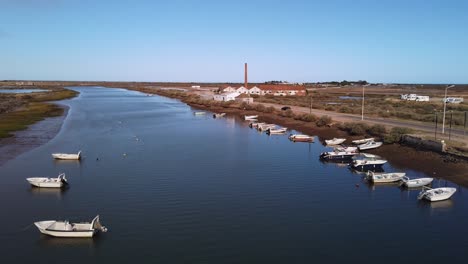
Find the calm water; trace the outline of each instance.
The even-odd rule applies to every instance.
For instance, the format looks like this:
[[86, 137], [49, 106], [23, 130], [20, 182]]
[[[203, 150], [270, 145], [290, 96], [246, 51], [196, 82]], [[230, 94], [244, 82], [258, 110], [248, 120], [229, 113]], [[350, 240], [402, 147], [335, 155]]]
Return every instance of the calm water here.
[[0, 93], [12, 94], [19, 93], [30, 93], [43, 92], [47, 92], [50, 90], [38, 89], [0, 89]]
[[[70, 111], [60, 133], [48, 143], [22, 155], [0, 167], [0, 206], [2, 210], [0, 238], [0, 263], [52, 262], [77, 263], [187, 263], [326, 263], [339, 261], [343, 263], [392, 263], [396, 261], [437, 263], [443, 261], [462, 261], [467, 256], [468, 238], [468, 197], [460, 186], [450, 201], [429, 204], [416, 199], [418, 192], [402, 190], [393, 185], [370, 186], [362, 181], [361, 176], [338, 164], [321, 163], [317, 155], [327, 149], [318, 143], [312, 144], [291, 143], [286, 136], [267, 136], [249, 128], [242, 120], [234, 118], [212, 119], [210, 115], [194, 117], [192, 108], [175, 100], [120, 89], [74, 88], [82, 93], [79, 97], [64, 103], [70, 106]], [[110, 231], [91, 239], [60, 239], [43, 236], [31, 225], [34, 221], [52, 219], [91, 220], [97, 213]], [[32, 189], [25, 180], [27, 176], [55, 176], [60, 172], [66, 172], [71, 187], [64, 191]], [[75, 152], [82, 150], [85, 156], [81, 162], [54, 162], [49, 154], [55, 152]], [[405, 170], [412, 176], [425, 176], [417, 172], [385, 165], [385, 171]], [[449, 182], [435, 180], [435, 186], [455, 186]]]

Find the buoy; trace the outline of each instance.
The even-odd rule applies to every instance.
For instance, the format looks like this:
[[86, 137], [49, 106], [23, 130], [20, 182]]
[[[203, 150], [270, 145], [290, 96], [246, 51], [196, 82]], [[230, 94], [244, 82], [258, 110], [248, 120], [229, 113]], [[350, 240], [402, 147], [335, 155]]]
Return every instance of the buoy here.
[[359, 188], [359, 184], [355, 184], [356, 187]]
[[100, 160], [98, 159], [100, 158], [96, 158], [96, 161]]

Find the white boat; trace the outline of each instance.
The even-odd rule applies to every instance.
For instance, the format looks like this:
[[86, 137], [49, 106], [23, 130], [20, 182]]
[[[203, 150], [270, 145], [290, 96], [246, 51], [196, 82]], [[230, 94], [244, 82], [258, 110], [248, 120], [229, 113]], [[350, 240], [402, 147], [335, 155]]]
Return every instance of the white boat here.
[[335, 151], [321, 153], [320, 158], [321, 159], [330, 161], [333, 160], [337, 160], [341, 161], [348, 160], [348, 161], [352, 159], [352, 157], [360, 153], [356, 152], [357, 151], [339, 151], [335, 150]]
[[254, 128], [256, 128], [260, 125], [267, 124], [263, 122], [258, 123], [260, 122], [253, 122], [249, 124], [249, 127]]
[[262, 124], [264, 125], [260, 125], [256, 128], [260, 131], [266, 131], [266, 130], [275, 128], [277, 126], [274, 124]]
[[361, 170], [378, 169], [382, 167], [382, 166], [388, 161], [383, 159], [376, 155], [365, 153], [361, 153], [363, 159], [355, 159], [351, 165], [354, 169]]
[[337, 145], [341, 144], [345, 141], [347, 140], [344, 138], [334, 138], [330, 140], [325, 140], [326, 144], [329, 145]]
[[213, 118], [220, 118], [225, 116], [227, 114], [225, 113], [215, 113], [214, 115], [213, 113]]
[[32, 178], [27, 178], [26, 180], [32, 185], [36, 187], [51, 188], [60, 188], [68, 184], [67, 180], [65, 176], [65, 173], [60, 173], [57, 178], [36, 177]]
[[374, 141], [374, 138], [364, 138], [366, 139], [354, 140], [353, 139], [352, 143], [358, 145], [366, 143], [372, 141]]
[[435, 188], [434, 189], [427, 187], [423, 187], [423, 189], [418, 196], [418, 200], [425, 199], [432, 202], [433, 201], [440, 201], [449, 199], [456, 192], [456, 188], [449, 187]]
[[343, 146], [338, 146], [334, 148], [335, 153], [336, 151], [341, 152], [357, 152], [358, 148], [357, 147]]
[[258, 115], [246, 115], [244, 116], [245, 120], [253, 120], [258, 118]]
[[286, 133], [287, 129], [288, 128], [281, 128], [275, 129], [271, 128], [267, 130], [266, 133], [271, 135], [274, 134], [282, 134]]
[[77, 223], [70, 223], [67, 221], [58, 221], [54, 220], [34, 222], [34, 223], [41, 233], [55, 237], [76, 237], [74, 238], [92, 237], [95, 233], [99, 231], [103, 232], [107, 232], [107, 228], [101, 225], [98, 214], [91, 222]]
[[359, 150], [365, 150], [377, 148], [381, 146], [382, 146], [383, 142], [379, 142], [369, 141], [369, 142], [359, 145], [358, 146]]
[[291, 141], [296, 142], [312, 142], [314, 141], [314, 137], [312, 136], [300, 134], [292, 134], [288, 137]]
[[416, 188], [425, 186], [433, 182], [433, 178], [425, 178], [409, 179], [408, 177], [404, 177], [402, 180], [402, 185], [403, 185], [409, 188]]
[[207, 112], [199, 111], [198, 112], [194, 112], [194, 115], [205, 115], [206, 113]]
[[396, 182], [402, 180], [406, 175], [406, 173], [392, 172], [394, 173], [374, 173], [376, 172], [369, 171], [367, 174], [367, 179], [372, 182], [377, 183], [387, 183]]
[[60, 153], [56, 153], [52, 154], [53, 158], [55, 159], [72, 160], [79, 160], [81, 157], [81, 151], [80, 151], [76, 154], [72, 154]]

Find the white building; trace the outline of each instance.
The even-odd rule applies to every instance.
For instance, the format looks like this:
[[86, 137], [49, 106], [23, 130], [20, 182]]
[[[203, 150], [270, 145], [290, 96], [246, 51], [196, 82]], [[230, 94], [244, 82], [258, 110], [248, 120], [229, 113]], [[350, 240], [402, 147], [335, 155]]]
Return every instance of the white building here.
[[229, 93], [236, 92], [237, 90], [236, 88], [229, 86], [225, 88], [222, 90], [224, 93]]
[[241, 94], [237, 92], [233, 92], [231, 93], [215, 94], [213, 97], [214, 100], [217, 101], [233, 101], [237, 98], [236, 97], [240, 95]]
[[249, 89], [245, 88], [247, 87], [242, 86], [240, 87], [239, 87], [236, 91], [241, 94], [247, 94], [249, 93]]
[[252, 94], [263, 95], [263, 90], [262, 90], [259, 88], [255, 86], [249, 89], [249, 94]]

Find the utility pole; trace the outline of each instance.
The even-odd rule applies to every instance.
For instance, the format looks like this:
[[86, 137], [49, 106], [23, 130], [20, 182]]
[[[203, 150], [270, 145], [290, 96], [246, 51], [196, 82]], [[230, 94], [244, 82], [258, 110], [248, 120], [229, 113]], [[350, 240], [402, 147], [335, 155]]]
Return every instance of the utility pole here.
[[445, 115], [446, 111], [447, 97], [447, 90], [450, 88], [454, 87], [456, 85], [450, 85], [445, 88], [444, 104], [443, 119], [442, 130], [442, 134], [445, 134]]

